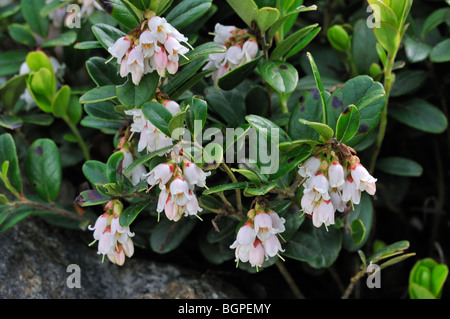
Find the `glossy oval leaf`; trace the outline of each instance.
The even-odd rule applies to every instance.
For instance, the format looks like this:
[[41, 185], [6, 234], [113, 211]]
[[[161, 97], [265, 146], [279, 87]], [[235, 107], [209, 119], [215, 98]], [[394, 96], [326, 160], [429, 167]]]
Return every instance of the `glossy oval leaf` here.
[[338, 119], [336, 127], [336, 139], [340, 142], [344, 143], [349, 140], [355, 135], [359, 128], [360, 120], [359, 112], [355, 105], [349, 105], [341, 114]]
[[159, 75], [155, 72], [153, 72], [144, 76], [140, 81], [139, 85], [135, 85], [132, 81], [128, 80], [126, 84], [117, 87], [117, 97], [121, 104], [129, 108], [138, 108], [148, 101], [152, 99], [159, 84]]
[[170, 132], [168, 128], [169, 123], [172, 118], [172, 114], [168, 111], [166, 107], [159, 103], [155, 102], [146, 102], [142, 107], [142, 111], [146, 118], [157, 128], [166, 135], [170, 137]]
[[296, 89], [298, 82], [298, 70], [289, 63], [281, 61], [269, 61], [264, 61], [258, 65], [258, 69], [263, 79], [275, 90], [280, 93], [287, 94], [292, 93]]
[[140, 19], [130, 5], [126, 1], [116, 0], [97, 0], [97, 2], [104, 10], [107, 13], [123, 26], [129, 30], [133, 30], [139, 25]]
[[419, 177], [423, 174], [423, 169], [421, 165], [413, 160], [401, 157], [385, 157], [387, 158], [382, 158], [377, 161], [376, 168], [381, 171], [394, 175], [412, 177]]
[[183, 0], [169, 12], [166, 17], [167, 21], [174, 27], [179, 30], [184, 28], [194, 22], [201, 17], [208, 11], [212, 4], [212, 0]]
[[261, 59], [262, 59], [263, 55], [261, 55], [256, 58], [248, 62], [243, 64], [236, 68], [230, 71], [218, 79], [218, 85], [221, 89], [226, 90], [232, 90], [241, 83], [254, 71], [258, 64]]
[[31, 186], [42, 199], [48, 202], [53, 202], [58, 196], [62, 181], [62, 165], [59, 151], [55, 143], [49, 139], [38, 139], [29, 148], [25, 157], [24, 164], [25, 171]]
[[412, 99], [414, 100], [405, 101], [401, 104], [393, 104], [389, 111], [389, 115], [391, 116], [400, 122], [413, 128], [430, 133], [439, 134], [445, 131], [448, 126], [448, 120], [445, 115], [440, 109], [424, 100], [418, 98]]
[[[14, 188], [20, 193], [22, 193], [22, 181], [15, 143], [11, 134], [5, 133], [0, 136], [0, 165], [7, 161], [8, 163], [8, 168], [6, 176]], [[2, 180], [0, 180], [1, 185], [5, 186]]]

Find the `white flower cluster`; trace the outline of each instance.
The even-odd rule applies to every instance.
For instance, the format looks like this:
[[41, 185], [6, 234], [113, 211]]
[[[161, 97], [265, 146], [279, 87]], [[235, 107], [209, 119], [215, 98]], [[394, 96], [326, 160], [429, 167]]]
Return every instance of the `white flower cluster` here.
[[[125, 111], [125, 114], [128, 115], [133, 116], [133, 122], [131, 126], [131, 132], [140, 134], [138, 145], [138, 152], [145, 150], [148, 152], [153, 152], [173, 145], [173, 140], [169, 137], [163, 133], [157, 128], [146, 118], [141, 109], [133, 109]], [[162, 103], [173, 116], [181, 112], [179, 104], [170, 100], [166, 100]], [[167, 154], [170, 150], [166, 152]], [[162, 156], [163, 154], [159, 154]]]
[[314, 226], [319, 227], [324, 223], [326, 227], [335, 223], [335, 211], [344, 212], [348, 204], [360, 204], [361, 191], [366, 191], [369, 195], [374, 195], [376, 191], [376, 179], [370, 175], [368, 171], [359, 163], [359, 159], [355, 156], [344, 166], [337, 160], [330, 162], [322, 159], [318, 156], [314, 156], [309, 158], [300, 168], [298, 173], [305, 178], [303, 196], [301, 200], [301, 206], [303, 211], [312, 216]]
[[224, 26], [218, 23], [215, 27], [215, 34], [214, 41], [222, 45], [227, 52], [210, 54], [208, 63], [204, 66], [203, 70], [214, 69], [218, 69], [212, 73], [212, 77], [216, 86], [218, 79], [230, 71], [255, 58], [258, 52], [258, 45], [255, 37], [251, 35], [245, 30], [236, 28], [235, 26]]
[[131, 238], [135, 234], [130, 232], [129, 226], [123, 227], [119, 224], [119, 219], [123, 209], [123, 206], [121, 202], [117, 200], [112, 200], [105, 205], [105, 213], [98, 217], [93, 227], [89, 224], [88, 229], [94, 231], [93, 236], [95, 240], [91, 245], [98, 241], [99, 241], [98, 248], [98, 254], [106, 255], [111, 262], [120, 266], [124, 264], [125, 260], [125, 256], [130, 257], [134, 254], [134, 245]]
[[252, 210], [247, 214], [249, 218], [239, 230], [235, 241], [230, 247], [231, 249], [235, 249], [236, 262], [250, 262], [252, 267], [260, 267], [263, 263], [265, 258], [277, 256], [279, 251], [284, 251], [279, 240], [276, 235], [285, 231], [285, 219], [281, 217], [274, 211], [258, 208]]
[[180, 220], [183, 214], [187, 216], [191, 215], [195, 215], [202, 210], [194, 193], [195, 186], [206, 187], [206, 177], [210, 175], [210, 172], [206, 173], [194, 163], [184, 159], [182, 166], [182, 170], [177, 164], [170, 162], [159, 164], [147, 174], [148, 178], [147, 182], [152, 187], [158, 183], [161, 191], [158, 199], [157, 212], [160, 213], [164, 211], [166, 216], [169, 220], [176, 221]]
[[187, 43], [188, 39], [167, 22], [165, 18], [154, 16], [144, 23], [137, 36], [130, 34], [117, 40], [113, 46], [108, 49], [113, 58], [117, 58], [117, 61], [120, 65], [120, 76], [125, 77], [131, 73], [133, 83], [138, 86], [144, 74], [152, 73], [156, 70], [160, 77], [165, 77], [166, 71], [170, 74], [175, 74], [179, 66], [179, 55], [185, 55], [190, 49], [180, 44], [180, 42]]

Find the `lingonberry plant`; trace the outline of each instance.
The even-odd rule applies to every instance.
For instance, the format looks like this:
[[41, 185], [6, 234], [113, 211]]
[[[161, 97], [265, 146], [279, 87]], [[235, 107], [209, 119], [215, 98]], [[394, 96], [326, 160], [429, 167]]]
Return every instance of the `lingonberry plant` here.
[[[416, 255], [406, 252], [411, 242], [394, 236], [393, 243], [383, 244], [374, 226], [375, 213], [398, 204], [407, 191], [388, 175], [409, 179], [423, 175], [423, 167], [414, 159], [383, 150], [402, 141], [394, 126], [400, 124], [426, 134], [438, 134], [447, 130], [446, 103], [443, 86], [436, 87], [442, 108], [436, 107], [430, 94], [419, 94], [418, 89], [425, 84], [428, 71], [439, 81], [435, 64], [449, 62], [448, 7], [437, 8], [426, 1], [398, 0], [339, 1], [267, 0], [100, 0], [96, 1], [0, 0], [0, 94], [0, 162], [1, 166], [0, 231], [4, 231], [33, 214], [56, 226], [78, 229], [90, 238], [89, 244], [106, 261], [126, 268], [126, 258], [133, 258], [137, 248], [144, 253], [175, 254], [185, 242], [214, 267], [234, 264], [237, 272], [252, 276], [276, 265], [297, 297], [302, 297], [296, 277], [306, 269], [327, 269], [338, 277], [333, 269], [341, 256], [357, 255], [359, 262], [356, 272], [336, 280], [350, 283], [341, 293], [346, 299], [373, 263], [383, 269]], [[440, 273], [426, 282], [416, 265], [410, 279], [410, 295], [416, 298], [441, 295], [448, 268], [429, 262]], [[60, 194], [74, 193], [68, 200]], [[391, 118], [396, 124], [388, 127]]]

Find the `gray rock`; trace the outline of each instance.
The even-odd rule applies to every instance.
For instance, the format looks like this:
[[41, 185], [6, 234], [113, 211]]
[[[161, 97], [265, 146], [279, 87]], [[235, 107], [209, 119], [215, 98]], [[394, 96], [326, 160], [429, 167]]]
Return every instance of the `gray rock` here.
[[[110, 263], [107, 259], [102, 263], [101, 258], [94, 247], [89, 248], [80, 238], [79, 232], [60, 228], [50, 225], [38, 218], [29, 218], [0, 235], [0, 299], [135, 299], [141, 298], [152, 299], [212, 299], [245, 298], [238, 290], [217, 278], [211, 275], [203, 274], [173, 265], [153, 262], [143, 258], [128, 258], [122, 267]], [[75, 283], [74, 277], [77, 271], [69, 268], [68, 265], [79, 265], [80, 288], [69, 288], [68, 283]]]

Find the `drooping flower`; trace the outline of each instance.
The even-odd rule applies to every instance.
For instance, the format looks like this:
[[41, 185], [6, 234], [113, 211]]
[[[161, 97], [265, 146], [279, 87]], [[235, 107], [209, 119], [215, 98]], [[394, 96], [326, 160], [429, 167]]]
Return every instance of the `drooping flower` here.
[[110, 200], [105, 206], [105, 213], [98, 217], [93, 227], [88, 225], [88, 229], [94, 231], [94, 241], [91, 245], [97, 241], [98, 241], [98, 251], [97, 253], [107, 257], [112, 262], [120, 266], [124, 264], [125, 260], [125, 256], [130, 257], [134, 254], [134, 246], [131, 238], [135, 235], [131, 232], [129, 226], [124, 227], [119, 224], [120, 216], [123, 210], [123, 206], [121, 202], [117, 200]]
[[225, 26], [217, 23], [215, 27], [215, 32], [214, 41], [223, 47], [225, 52], [214, 53], [209, 55], [209, 60], [202, 70], [217, 69], [211, 73], [216, 88], [218, 88], [218, 79], [230, 71], [254, 59], [258, 52], [258, 45], [255, 37], [247, 32], [246, 30], [241, 30], [233, 26]]
[[334, 150], [330, 153], [327, 145], [323, 146], [326, 151], [321, 156], [320, 154], [307, 159], [304, 164], [300, 166], [298, 172], [300, 176], [305, 178], [303, 181], [303, 195], [300, 201], [301, 210], [312, 217], [314, 226], [319, 227], [322, 225], [328, 226], [335, 223], [335, 211], [346, 214], [353, 205], [359, 205], [361, 198], [361, 194], [364, 190], [370, 195], [374, 195], [376, 191], [376, 181], [360, 163], [358, 158], [353, 155], [336, 154], [340, 150]]
[[179, 55], [185, 55], [190, 49], [180, 43], [187, 43], [188, 39], [163, 18], [158, 16], [154, 16], [148, 20], [145, 20], [140, 27], [132, 31], [124, 37], [118, 39], [112, 47], [107, 49], [113, 57], [117, 58], [117, 62], [121, 65], [119, 74], [124, 77], [131, 73], [133, 84], [138, 85], [144, 75], [156, 71], [160, 77], [165, 77], [167, 72], [174, 75], [178, 70], [179, 66]]
[[252, 267], [260, 267], [263, 263], [265, 257], [266, 261], [270, 257], [280, 256], [279, 253], [284, 251], [279, 240], [276, 235], [285, 231], [285, 219], [281, 217], [274, 211], [259, 206], [251, 210], [247, 214], [248, 218], [243, 225], [239, 228], [236, 239], [230, 247], [231, 249], [235, 249], [235, 261], [250, 262]]

